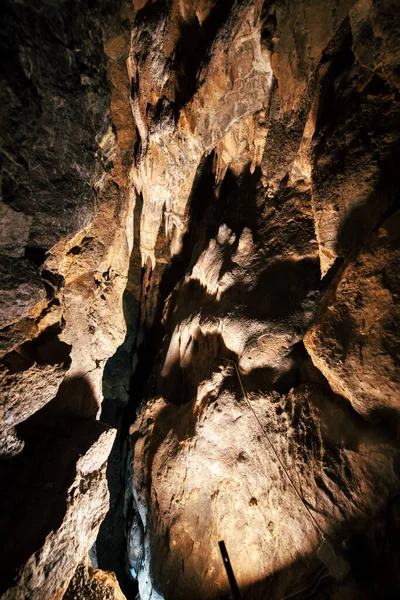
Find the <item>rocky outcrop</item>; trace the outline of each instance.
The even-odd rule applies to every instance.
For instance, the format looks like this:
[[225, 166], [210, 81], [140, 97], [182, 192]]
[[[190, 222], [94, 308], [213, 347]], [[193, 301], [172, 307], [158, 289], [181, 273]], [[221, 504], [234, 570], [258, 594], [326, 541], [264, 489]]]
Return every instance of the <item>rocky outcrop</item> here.
[[[334, 599], [398, 597], [396, 527], [399, 480], [398, 276], [399, 232], [399, 17], [395, 0], [330, 0], [326, 1], [198, 0], [43, 1], [38, 7], [5, 0], [0, 31], [2, 119], [0, 225], [0, 434], [1, 530], [5, 545], [0, 593], [6, 598], [122, 598], [113, 570], [127, 598], [136, 596], [136, 579], [142, 600], [219, 597], [231, 593], [218, 543], [224, 541], [243, 598], [282, 598], [300, 591]], [[319, 548], [323, 537], [351, 569], [339, 578], [331, 557], [323, 568]], [[95, 540], [98, 565], [84, 558]]]
[[[124, 79], [118, 71], [118, 60], [126, 61], [112, 53], [112, 40], [121, 34], [121, 19], [114, 3], [75, 1], [45, 2], [35, 7], [10, 0], [3, 3], [0, 32], [2, 117], [1, 124], [0, 272], [2, 282], [0, 296], [0, 412], [1, 532], [4, 540], [0, 584], [3, 598], [61, 598], [79, 563], [94, 542], [109, 505], [106, 465], [116, 432], [95, 421], [101, 411], [103, 371], [106, 361], [125, 340], [126, 328], [123, 302], [133, 241], [132, 203], [127, 188], [127, 173], [135, 137], [133, 120], [113, 123], [129, 104], [126, 69]], [[109, 91], [111, 81], [118, 82], [118, 94]]]
[[[159, 594], [167, 598], [218, 598], [229, 595], [229, 587], [218, 544], [221, 539], [225, 542], [236, 579], [244, 597], [282, 597], [289, 592], [304, 588], [304, 572], [311, 581], [321, 567], [316, 557], [321, 538], [265, 439], [265, 431], [323, 532], [332, 539], [346, 539], [348, 557], [358, 537], [364, 537], [373, 550], [376, 535], [380, 540], [386, 499], [398, 483], [398, 473], [393, 470], [393, 460], [398, 454], [397, 444], [379, 436], [372, 427], [361, 423], [354, 414], [324, 387], [302, 385], [286, 394], [251, 392], [248, 401], [243, 397], [234, 368], [221, 363], [213, 372], [212, 378], [202, 382], [193, 401], [178, 407], [160, 398], [153, 399], [144, 407], [131, 431], [134, 444], [134, 494], [138, 509], [143, 538], [139, 553], [132, 542], [130, 561], [146, 566], [139, 574], [140, 598], [156, 598]], [[356, 570], [346, 584], [361, 591], [367, 583]], [[374, 550], [369, 558], [370, 563], [379, 558], [379, 550]], [[334, 580], [329, 577], [329, 590], [333, 594]], [[366, 512], [369, 516], [368, 529], [363, 519]]]
[[[321, 99], [315, 135], [314, 182], [313, 202], [317, 237], [319, 242], [322, 274], [326, 273], [337, 257], [344, 257], [360, 248], [366, 237], [380, 225], [386, 216], [398, 208], [398, 199], [394, 191], [397, 185], [396, 157], [399, 149], [399, 133], [398, 129], [399, 109], [398, 93], [399, 82], [395, 66], [399, 43], [394, 40], [399, 23], [389, 22], [393, 7], [390, 2], [357, 2], [349, 13], [349, 24], [337, 56], [330, 62]], [[388, 42], [392, 47], [389, 51]]]
[[[10, 389], [2, 403], [8, 417], [0, 426], [5, 429], [28, 417], [55, 396], [61, 380], [68, 370], [68, 389], [71, 394], [71, 382], [87, 376], [93, 388], [95, 403], [88, 407], [79, 395], [79, 385], [74, 392], [75, 404], [68, 398], [69, 409], [78, 414], [95, 416], [99, 410], [102, 396], [102, 375], [105, 363], [124, 340], [126, 329], [122, 298], [126, 285], [133, 240], [132, 205], [126, 187], [127, 138], [132, 144], [133, 124], [126, 120], [124, 125], [125, 145], [121, 144], [111, 119], [121, 112], [121, 99], [124, 95], [123, 80], [119, 79], [119, 97], [111, 96], [107, 74], [111, 81], [118, 79], [117, 58], [113, 55], [113, 66], [108, 68], [103, 39], [110, 45], [118, 19], [110, 13], [110, 6], [97, 4], [90, 11], [86, 2], [61, 3], [59, 11], [50, 3], [25, 9], [11, 0], [4, 7], [1, 45], [5, 54], [2, 90], [4, 107], [2, 134], [2, 194], [0, 259], [3, 285], [0, 300], [2, 311], [0, 347], [6, 389]], [[29, 387], [33, 400], [25, 410], [22, 395], [19, 410], [23, 416], [12, 417], [14, 397], [19, 397], [21, 387]], [[55, 338], [52, 345], [70, 349], [57, 364], [46, 348], [51, 335]], [[36, 355], [26, 358], [26, 343], [33, 340]], [[55, 364], [60, 366], [53, 376]]]
[[399, 306], [398, 302], [399, 278], [398, 264], [399, 258], [400, 214], [396, 213], [381, 226], [372, 238], [368, 239], [360, 253], [340, 270], [326, 295], [318, 319], [305, 336], [305, 345], [314, 363], [327, 378], [333, 390], [349, 399], [356, 410], [370, 420], [377, 420], [390, 413], [396, 420], [399, 409], [398, 334]]
[[[141, 46], [144, 30], [152, 37], [165, 25], [165, 46], [172, 52], [187, 41], [183, 39], [185, 25], [199, 31], [205, 18], [213, 19], [212, 12], [199, 18], [194, 6], [182, 6], [169, 23], [169, 14], [155, 13], [156, 20], [149, 23], [144, 17], [145, 7], [135, 16], [140, 25], [135, 30], [136, 35], [130, 53], [129, 69], [135, 92], [133, 99], [134, 112], [143, 148], [138, 164], [132, 169], [132, 177], [138, 190], [143, 196], [140, 242], [143, 265], [150, 259], [151, 267], [155, 267], [155, 247], [160, 226], [163, 219], [166, 235], [172, 234], [171, 251], [174, 255], [180, 251], [182, 237], [186, 230], [187, 203], [201, 157], [210, 152], [235, 123], [265, 107], [272, 81], [272, 74], [268, 54], [260, 45], [260, 25], [254, 2], [237, 2], [214, 39], [210, 40], [206, 64], [196, 76], [199, 82], [195, 93], [175, 117], [174, 95], [179, 96], [180, 81], [174, 81], [177, 73], [170, 73], [167, 57], [160, 53], [150, 53], [149, 48]], [[139, 83], [144, 75], [147, 84], [142, 88]], [[141, 106], [146, 107], [147, 114], [142, 114]], [[158, 82], [148, 90], [155, 78]], [[146, 99], [146, 92], [150, 93], [150, 99]], [[161, 41], [157, 36], [157, 45]]]
[[127, 600], [122, 593], [119, 585], [114, 573], [92, 568], [89, 558], [87, 556], [79, 565], [64, 596], [64, 600]]
[[24, 442], [24, 449], [13, 460], [1, 463], [1, 536], [8, 543], [3, 545], [1, 560], [2, 564], [1, 593], [4, 600], [15, 599], [36, 598], [42, 600], [62, 597], [81, 558], [95, 541], [98, 529], [108, 509], [108, 491], [106, 475], [106, 464], [115, 436], [115, 430], [94, 421], [61, 417], [48, 406], [25, 422], [19, 429], [19, 433]]
[[[397, 309], [398, 187], [395, 163], [399, 141], [398, 48], [399, 24], [391, 1], [361, 2], [312, 3], [230, 3], [223, 14], [211, 3], [176, 3], [168, 15], [151, 3], [142, 3], [135, 16], [130, 58], [134, 114], [141, 141], [131, 176], [142, 202], [140, 242], [145, 271], [141, 303], [142, 362], [154, 360], [139, 398], [146, 398], [131, 429], [133, 456], [133, 493], [135, 510], [128, 542], [130, 570], [138, 579], [141, 598], [218, 598], [230, 591], [218, 544], [223, 539], [243, 598], [283, 597], [311, 586], [328, 598], [374, 597], [374, 589], [388, 597], [400, 585], [392, 561], [385, 581], [381, 567], [383, 552], [396, 553], [385, 530], [385, 511], [399, 486], [397, 425], [399, 412]], [[200, 29], [207, 60], [198, 51], [195, 77], [183, 84], [179, 78], [186, 23], [193, 39]], [[322, 540], [320, 528], [352, 571], [341, 583], [332, 575], [335, 570], [322, 571], [317, 552]], [[209, 39], [212, 12], [222, 20]], [[174, 70], [166, 55], [174, 49]], [[286, 469], [298, 493], [292, 488], [282, 467]], [[162, 40], [160, 51], [154, 51], [156, 40]], [[150, 330], [154, 343], [145, 343]]]

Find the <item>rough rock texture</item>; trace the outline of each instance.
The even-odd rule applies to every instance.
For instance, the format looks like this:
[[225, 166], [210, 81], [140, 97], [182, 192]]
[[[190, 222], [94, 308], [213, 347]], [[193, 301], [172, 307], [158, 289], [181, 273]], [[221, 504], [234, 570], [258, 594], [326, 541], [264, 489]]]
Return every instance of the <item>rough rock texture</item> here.
[[86, 557], [79, 565], [71, 581], [67, 591], [64, 596], [64, 600], [126, 600], [125, 596], [121, 593], [120, 587], [114, 573], [91, 568], [90, 558]]
[[399, 410], [399, 389], [400, 383], [399, 362], [399, 333], [398, 326], [400, 315], [399, 297], [400, 287], [399, 271], [400, 247], [400, 213], [397, 212], [383, 224], [355, 258], [349, 261], [339, 272], [327, 293], [318, 318], [305, 337], [305, 345], [314, 363], [327, 378], [333, 390], [349, 399], [356, 410], [369, 419], [379, 418], [386, 413], [396, 418]]
[[91, 221], [95, 212], [95, 198], [92, 193], [91, 184], [95, 174], [97, 143], [107, 129], [108, 105], [108, 89], [103, 85], [104, 67], [100, 28], [96, 13], [91, 14], [86, 1], [62, 2], [57, 6], [48, 1], [39, 7], [23, 6], [11, 0], [3, 4], [1, 44], [3, 56], [2, 115], [2, 202], [10, 209], [24, 216], [29, 230], [20, 241], [22, 256], [28, 247], [32, 253], [47, 250], [62, 237], [80, 230]]
[[2, 4], [0, 31], [1, 64], [0, 93], [2, 106], [0, 154], [1, 164], [0, 233], [0, 416], [1, 526], [3, 543], [1, 589], [4, 598], [61, 598], [80, 560], [94, 542], [109, 505], [106, 464], [116, 433], [95, 421], [102, 402], [102, 379], [105, 363], [125, 340], [124, 296], [133, 241], [132, 201], [127, 189], [127, 175], [136, 134], [129, 106], [129, 83], [124, 60], [125, 45], [117, 56], [111, 42], [123, 33], [122, 21], [129, 22], [129, 11], [123, 16], [114, 2], [46, 1], [38, 5], [8, 0]]
[[[397, 12], [391, 2], [357, 2], [349, 14], [349, 27], [344, 28], [340, 50], [328, 69], [319, 107], [315, 133], [314, 184], [313, 204], [315, 212], [316, 232], [320, 247], [321, 270], [324, 275], [336, 258], [357, 251], [367, 235], [377, 227], [389, 213], [399, 207], [399, 199], [395, 190], [398, 185], [398, 173], [395, 167], [399, 150], [399, 81], [396, 67], [398, 63]], [[393, 37], [393, 42], [390, 49], [386, 46]], [[393, 11], [394, 23], [390, 16]]]
[[[144, 267], [138, 342], [137, 400], [142, 402], [132, 428], [134, 514], [127, 548], [131, 573], [138, 578], [141, 599], [228, 597], [229, 587], [217, 543], [224, 539], [243, 598], [281, 598], [299, 590], [325, 598], [394, 598], [398, 596], [397, 554], [386, 523], [398, 511], [399, 465], [398, 419], [400, 394], [398, 328], [398, 171], [396, 164], [399, 148], [399, 13], [391, 0], [327, 2], [244, 2], [193, 2], [171, 2], [168, 12], [157, 3], [137, 2], [128, 65], [133, 88], [133, 112], [141, 140], [131, 174], [141, 205], [140, 248]], [[352, 570], [343, 583], [335, 580], [316, 557], [321, 537], [270, 449], [263, 427], [310, 511], [339, 554], [348, 560]], [[194, 58], [189, 53], [189, 40], [202, 39]], [[243, 385], [257, 418], [243, 397]], [[239, 383], [232, 359], [241, 373]]]
[[25, 444], [24, 450], [11, 460], [1, 463], [1, 537], [8, 542], [3, 545], [1, 560], [2, 564], [1, 593], [4, 600], [32, 598], [43, 600], [62, 597], [81, 557], [95, 541], [98, 529], [108, 509], [108, 491], [106, 475], [106, 464], [115, 436], [115, 431], [95, 421], [61, 417], [50, 410], [48, 405], [25, 422], [18, 431]]
[[[124, 340], [126, 329], [123, 304], [133, 240], [132, 204], [126, 186], [128, 143], [132, 146], [135, 135], [132, 120], [114, 124], [121, 112], [121, 96], [130, 105], [123, 78], [117, 71], [118, 57], [114, 56], [108, 67], [105, 49], [109, 48], [116, 26], [121, 37], [120, 19], [114, 16], [107, 3], [94, 3], [90, 10], [87, 1], [45, 3], [40, 7], [25, 7], [11, 0], [3, 6], [1, 38], [3, 61], [1, 92], [4, 106], [1, 147], [2, 171], [2, 190], [0, 262], [2, 275], [0, 353], [7, 392], [2, 404], [8, 415], [0, 427], [7, 428], [32, 414], [55, 396], [63, 375], [68, 370], [67, 379], [60, 390], [70, 411], [85, 416], [95, 416], [99, 410], [102, 397], [102, 376], [105, 363]], [[70, 351], [56, 370], [51, 352], [40, 349], [41, 341], [53, 335]], [[12, 416], [13, 406], [22, 386], [31, 392], [30, 407], [25, 409], [23, 397], [16, 417]], [[89, 380], [94, 391], [91, 405], [81, 396], [79, 378], [84, 376]], [[32, 339], [37, 348], [35, 360], [25, 361], [25, 344]], [[119, 95], [110, 94], [110, 83], [118, 81]], [[120, 140], [118, 126], [124, 131], [125, 147]], [[37, 373], [45, 370], [49, 374], [39, 378]], [[71, 398], [72, 381], [76, 387]]]
[[[61, 598], [72, 580], [66, 597], [122, 597], [111, 570], [128, 598], [135, 598], [137, 579], [141, 600], [216, 598], [231, 594], [217, 543], [224, 540], [243, 598], [281, 598], [297, 594], [335, 600], [398, 598], [400, 586], [398, 545], [400, 471], [399, 420], [399, 284], [400, 16], [396, 0], [167, 0], [45, 0], [39, 4], [4, 0], [0, 28], [1, 167], [0, 228], [0, 459], [2, 555], [1, 594], [6, 598]], [[344, 581], [337, 581], [316, 556], [321, 539], [319, 526], [352, 569]], [[95, 540], [96, 570], [84, 558]], [[306, 506], [298, 499], [283, 466]]]
[[[241, 394], [234, 369], [222, 366], [213, 373], [212, 379], [201, 382], [196, 400], [179, 407], [167, 403], [161, 398], [148, 402], [131, 431], [135, 444], [134, 467], [134, 493], [141, 520], [146, 526], [141, 556], [135, 556], [133, 542], [131, 559], [144, 560], [147, 569], [139, 575], [141, 598], [156, 597], [149, 583], [166, 598], [219, 598], [230, 593], [217, 542], [224, 539], [238, 584], [246, 598], [282, 597], [286, 592], [303, 588], [304, 572], [311, 576], [320, 569], [315, 555], [321, 539], [271, 451], [260, 426], [264, 428], [323, 531], [334, 539], [348, 538], [347, 543], [353, 543], [357, 536], [364, 536], [372, 547], [376, 535], [380, 541], [383, 513], [387, 495], [398, 483], [398, 473], [393, 468], [393, 459], [399, 460], [398, 447], [358, 420], [354, 414], [323, 387], [302, 385], [285, 395], [252, 393], [250, 397], [251, 411]], [[369, 583], [356, 571], [347, 583], [362, 593]], [[379, 557], [376, 551], [369, 558], [370, 564]], [[365, 524], [366, 512], [371, 522]]]
[[[171, 73], [167, 58], [180, 44], [188, 44], [182, 38], [185, 26], [200, 30], [205, 14], [199, 19], [194, 6], [174, 3], [172, 19], [163, 11], [156, 12], [154, 6], [150, 4], [137, 13], [134, 25], [139, 22], [131, 49], [129, 66], [131, 79], [137, 90], [133, 98], [134, 112], [143, 148], [139, 161], [132, 171], [132, 177], [143, 198], [140, 235], [140, 245], [143, 265], [149, 260], [155, 268], [155, 251], [158, 232], [163, 218], [166, 234], [172, 233], [171, 253], [179, 253], [187, 215], [187, 202], [201, 157], [210, 152], [235, 123], [263, 108], [268, 99], [272, 76], [268, 55], [262, 48], [260, 42], [260, 26], [254, 2], [237, 2], [210, 45], [206, 63], [197, 75], [197, 90], [176, 116], [173, 104], [176, 99], [179, 108], [180, 101], [170, 90], [178, 73]], [[156, 44], [162, 42], [169, 54], [149, 52], [149, 48], [141, 44], [149, 23], [142, 12], [152, 11], [150, 36], [165, 27], [161, 40], [157, 35]], [[138, 85], [139, 75], [147, 80], [145, 86]], [[155, 114], [154, 122], [149, 123], [152, 107]], [[175, 85], [181, 94], [180, 82], [176, 80]], [[155, 78], [157, 82], [155, 87], [148, 88]], [[146, 115], [142, 115], [141, 106], [146, 107]], [[206, 16], [211, 20], [215, 16], [211, 13]]]

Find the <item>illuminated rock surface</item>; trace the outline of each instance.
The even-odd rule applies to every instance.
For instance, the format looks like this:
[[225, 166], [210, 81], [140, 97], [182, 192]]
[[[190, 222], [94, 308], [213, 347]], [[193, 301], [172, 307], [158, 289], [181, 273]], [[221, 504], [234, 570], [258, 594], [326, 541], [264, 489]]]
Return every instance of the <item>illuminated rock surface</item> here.
[[396, 213], [383, 224], [361, 250], [358, 255], [340, 270], [325, 297], [318, 319], [306, 335], [305, 344], [315, 364], [327, 378], [333, 390], [348, 398], [358, 412], [371, 419], [386, 411], [395, 417], [399, 406], [400, 373], [398, 367], [398, 325], [400, 316], [398, 298], [400, 283], [399, 261], [400, 257], [400, 213]]
[[[306, 587], [303, 596], [337, 600], [398, 598], [400, 592], [398, 539], [400, 474], [399, 285], [400, 22], [397, 0], [264, 1], [260, 0], [44, 0], [40, 5], [4, 0], [0, 28], [1, 70], [0, 327], [0, 531], [2, 538], [0, 593], [6, 599], [135, 598], [138, 586], [141, 600], [215, 599], [231, 595], [218, 543], [224, 540], [243, 599], [282, 598]], [[316, 555], [322, 538], [312, 518], [352, 568], [342, 583], [330, 576]], [[312, 515], [297, 497], [283, 466]]]
[[[3, 539], [8, 540], [2, 551], [2, 594], [3, 599], [50, 598], [60, 597], [66, 589], [82, 554], [94, 543], [100, 524], [104, 518], [108, 505], [108, 492], [106, 474], [106, 464], [115, 436], [115, 431], [102, 424], [86, 420], [64, 419], [62, 423], [51, 413], [45, 411], [26, 421], [21, 429], [26, 448], [11, 462], [2, 464], [2, 498], [1, 529]], [[23, 557], [26, 561], [21, 568], [19, 563]], [[14, 488], [13, 495], [6, 492]]]
[[125, 600], [125, 596], [122, 593], [119, 585], [114, 573], [91, 568], [90, 558], [86, 557], [79, 565], [64, 597], [65, 600]]
[[[242, 595], [246, 598], [281, 598], [318, 582], [316, 598], [397, 597], [396, 553], [385, 531], [385, 510], [397, 510], [389, 500], [399, 487], [398, 409], [400, 395], [398, 329], [398, 180], [399, 120], [398, 69], [399, 30], [394, 5], [389, 2], [338, 2], [325, 4], [303, 3], [234, 3], [219, 33], [233, 48], [239, 35], [234, 17], [254, 7], [253, 38], [259, 40], [268, 83], [263, 102], [237, 122], [226, 91], [223, 118], [215, 108], [228, 69], [234, 89], [246, 75], [246, 62], [221, 49], [217, 34], [190, 97], [181, 108], [176, 77], [162, 52], [171, 49], [170, 33], [176, 27], [174, 10], [168, 20], [146, 5], [135, 19], [153, 41], [160, 30], [164, 43], [159, 53], [141, 44], [142, 34], [134, 35], [134, 97], [141, 119], [142, 150], [131, 176], [143, 200], [140, 240], [143, 264], [147, 264], [141, 313], [144, 342], [138, 368], [152, 357], [151, 377], [138, 396], [146, 398], [131, 429], [133, 452], [133, 493], [136, 510], [128, 543], [130, 565], [139, 582], [140, 598], [219, 598], [230, 593], [218, 546], [220, 539], [225, 542]], [[351, 573], [341, 584], [323, 571], [316, 554], [322, 539], [271, 451], [257, 420], [246, 403], [232, 364], [222, 359], [235, 359], [255, 412], [319, 526], [351, 564]], [[163, 108], [174, 104], [176, 119], [156, 119], [163, 92]], [[189, 2], [181, 18], [191, 23], [193, 38], [198, 27]], [[204, 142], [203, 117], [213, 133], [213, 153]], [[243, 102], [258, 99], [250, 86]], [[148, 86], [152, 74], [157, 73], [157, 84]], [[388, 557], [386, 576], [381, 562]]]
[[[302, 589], [306, 572], [310, 581], [322, 566], [315, 556], [321, 539], [271, 451], [256, 418], [241, 395], [234, 371], [222, 367], [200, 385], [197, 399], [180, 407], [168, 404], [161, 398], [148, 403], [131, 431], [135, 444], [134, 467], [135, 478], [134, 493], [141, 520], [145, 523], [144, 549], [147, 554], [144, 571], [139, 578], [143, 598], [152, 597], [149, 581], [168, 598], [219, 598], [230, 593], [217, 542], [224, 539], [238, 584], [246, 598], [283, 597], [289, 588]], [[398, 454], [397, 444], [387, 440], [355, 417], [349, 409], [322, 388], [301, 386], [287, 394], [249, 393], [252, 407], [322, 530], [334, 539], [354, 539], [361, 535], [373, 547], [374, 537], [379, 535], [386, 498], [398, 482], [398, 474], [393, 471], [393, 460]], [[363, 522], [366, 513], [374, 520], [366, 533]], [[367, 580], [359, 589], [360, 594], [368, 585]], [[378, 558], [377, 553], [367, 560]]]

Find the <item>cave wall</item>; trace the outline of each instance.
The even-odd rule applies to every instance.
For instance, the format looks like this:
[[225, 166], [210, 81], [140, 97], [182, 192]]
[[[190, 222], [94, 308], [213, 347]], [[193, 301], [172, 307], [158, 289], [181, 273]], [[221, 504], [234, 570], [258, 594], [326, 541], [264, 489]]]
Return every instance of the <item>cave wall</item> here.
[[[145, 273], [142, 298], [143, 362], [153, 360], [140, 399], [145, 398], [132, 425], [134, 514], [128, 546], [130, 565], [138, 579], [141, 598], [228, 598], [230, 590], [218, 543], [225, 542], [240, 591], [245, 598], [282, 598], [315, 584], [320, 598], [398, 597], [397, 550], [385, 533], [388, 503], [399, 486], [398, 423], [399, 396], [398, 311], [399, 186], [396, 165], [399, 146], [399, 22], [393, 2], [335, 2], [322, 4], [311, 2], [232, 2], [213, 38], [207, 37], [221, 3], [172, 3], [169, 15], [156, 10], [157, 3], [145, 3], [135, 18], [130, 63], [141, 148], [131, 175], [142, 202], [140, 245]], [[322, 539], [319, 527], [352, 569], [343, 582], [322, 569], [317, 555]], [[190, 43], [187, 31], [209, 45], [188, 98], [181, 100], [191, 76], [180, 50]], [[316, 526], [289, 483], [283, 465], [316, 521]], [[179, 78], [182, 63], [185, 67], [185, 85]], [[153, 51], [155, 38], [162, 49]], [[381, 557], [387, 557], [386, 572]]]
[[[0, 336], [1, 532], [5, 541], [0, 593], [5, 598], [122, 597], [113, 570], [127, 598], [134, 597], [136, 579], [142, 600], [225, 597], [231, 594], [217, 542], [224, 540], [243, 598], [282, 598], [314, 582], [320, 598], [397, 598], [399, 553], [388, 520], [398, 523], [399, 455], [399, 258], [400, 24], [396, 0], [295, 0], [226, 0], [44, 1], [38, 7], [5, 0], [0, 27], [2, 119], [1, 134], [0, 266], [2, 275]], [[318, 526], [351, 565], [350, 575], [341, 583], [321, 568], [317, 553], [321, 541]], [[306, 513], [268, 443], [269, 439], [318, 525]], [[101, 569], [93, 570], [85, 556], [97, 538], [97, 560]]]
[[[0, 359], [1, 501], [2, 569], [0, 593], [4, 598], [61, 598], [80, 560], [96, 540], [97, 532], [110, 506], [106, 470], [107, 460], [114, 443], [116, 430], [95, 420], [101, 411], [103, 370], [107, 361], [126, 338], [125, 300], [133, 241], [132, 201], [127, 188], [127, 172], [135, 141], [135, 128], [121, 108], [121, 98], [129, 105], [129, 85], [123, 55], [125, 45], [113, 48], [113, 39], [123, 37], [130, 15], [114, 2], [69, 1], [33, 3], [22, 3], [11, 0], [1, 4], [1, 190], [0, 215], [1, 312]], [[113, 91], [112, 82], [118, 81], [118, 93]]]

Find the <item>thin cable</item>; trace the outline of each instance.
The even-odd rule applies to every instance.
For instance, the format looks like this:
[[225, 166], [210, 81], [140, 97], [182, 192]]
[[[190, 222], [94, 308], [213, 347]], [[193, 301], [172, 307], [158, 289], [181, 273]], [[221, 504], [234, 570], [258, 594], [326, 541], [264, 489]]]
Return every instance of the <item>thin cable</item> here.
[[298, 498], [303, 506], [307, 512], [314, 525], [320, 534], [323, 540], [325, 540], [326, 536], [304, 501], [291, 478], [268, 436], [249, 400], [245, 391], [238, 368], [237, 364], [234, 360], [226, 358], [220, 357], [223, 360], [230, 362], [234, 364], [236, 373], [239, 381], [243, 396], [255, 418], [272, 451], [286, 475]]
[[304, 593], [308, 592], [306, 598], [312, 597], [316, 592], [322, 580], [330, 576], [329, 571], [328, 573], [325, 567], [320, 571], [319, 571], [313, 581], [307, 586], [280, 599], [283, 600], [288, 600], [297, 596]]

